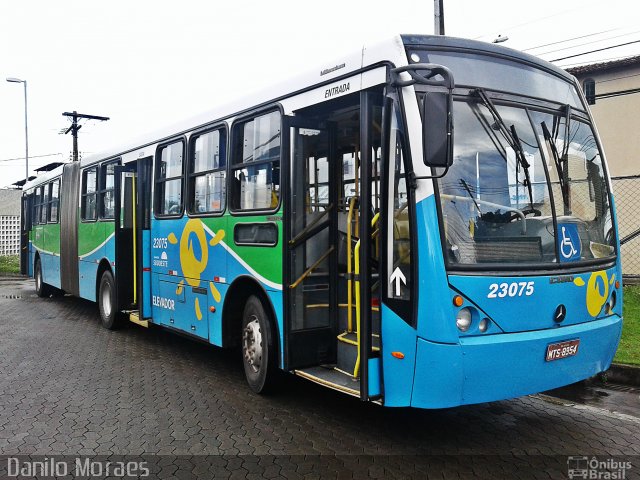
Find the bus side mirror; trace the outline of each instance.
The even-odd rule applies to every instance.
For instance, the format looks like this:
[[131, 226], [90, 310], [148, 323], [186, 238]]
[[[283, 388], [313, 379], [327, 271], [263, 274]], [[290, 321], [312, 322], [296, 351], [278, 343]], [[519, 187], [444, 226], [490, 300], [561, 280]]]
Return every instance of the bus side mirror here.
[[453, 162], [453, 120], [452, 97], [450, 93], [442, 92], [426, 92], [422, 106], [423, 130], [423, 160], [425, 165], [429, 167], [436, 167], [445, 168], [451, 166]]

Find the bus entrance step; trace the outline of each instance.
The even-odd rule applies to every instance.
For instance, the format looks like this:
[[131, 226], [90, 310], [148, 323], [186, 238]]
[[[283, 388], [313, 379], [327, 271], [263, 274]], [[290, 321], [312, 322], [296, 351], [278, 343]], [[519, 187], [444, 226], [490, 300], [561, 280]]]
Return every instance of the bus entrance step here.
[[359, 379], [355, 379], [351, 376], [333, 367], [327, 366], [317, 366], [293, 371], [296, 375], [319, 384], [356, 397], [360, 397], [360, 383]]
[[[357, 359], [359, 346], [358, 346], [357, 332], [344, 332], [338, 336], [337, 355], [337, 368], [342, 371], [347, 373], [353, 375]], [[372, 351], [379, 351], [379, 336], [373, 333], [372, 338]]]
[[140, 319], [139, 312], [140, 311], [131, 311], [133, 312], [129, 312], [129, 319], [130, 321], [146, 328], [148, 328], [148, 321], [143, 319]]

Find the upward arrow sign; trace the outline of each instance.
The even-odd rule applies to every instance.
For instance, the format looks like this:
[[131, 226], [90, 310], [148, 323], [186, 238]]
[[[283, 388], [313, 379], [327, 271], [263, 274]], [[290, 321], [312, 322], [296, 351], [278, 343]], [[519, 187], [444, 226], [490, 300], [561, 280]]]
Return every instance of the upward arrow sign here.
[[406, 285], [406, 278], [398, 266], [396, 268], [390, 277], [390, 283], [395, 283], [395, 296], [399, 297], [401, 294], [401, 287], [400, 283]]

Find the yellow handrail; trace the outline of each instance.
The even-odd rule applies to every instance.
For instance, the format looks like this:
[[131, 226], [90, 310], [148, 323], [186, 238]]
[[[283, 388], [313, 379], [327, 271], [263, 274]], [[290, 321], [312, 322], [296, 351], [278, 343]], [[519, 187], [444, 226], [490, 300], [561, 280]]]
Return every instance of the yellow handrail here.
[[359, 239], [354, 249], [355, 259], [355, 275], [356, 279], [355, 282], [356, 296], [355, 300], [356, 304], [356, 319], [357, 351], [357, 358], [355, 363], [353, 376], [357, 378], [359, 374], [360, 360], [360, 321], [361, 317], [360, 312], [360, 301], [361, 303], [359, 283], [360, 285], [359, 276], [360, 267], [359, 269], [360, 250], [361, 242]]
[[[361, 303], [360, 290], [359, 286], [360, 282], [359, 278], [360, 270], [360, 250], [361, 242], [359, 239], [354, 250], [355, 256], [355, 271], [354, 273], [356, 278], [355, 282], [356, 296], [356, 328], [357, 356], [353, 376], [358, 378], [361, 358], [360, 357], [360, 335], [361, 311], [360, 307]], [[379, 217], [379, 213], [376, 213], [371, 222], [372, 229], [377, 224]]]
[[347, 331], [352, 333], [353, 329], [352, 311], [353, 303], [353, 297], [352, 290], [353, 286], [352, 281], [352, 247], [351, 243], [352, 231], [352, 223], [354, 208], [356, 200], [356, 197], [352, 197], [349, 202], [349, 210], [347, 220], [347, 277], [348, 287], [347, 302], [348, 306], [347, 317]]
[[290, 289], [294, 289], [314, 270], [334, 251], [334, 246], [331, 246], [325, 254], [324, 254], [302, 274], [294, 283], [289, 286]]
[[133, 214], [132, 212], [133, 228], [133, 300], [134, 304], [137, 304], [137, 247], [136, 239], [137, 235], [136, 214], [136, 195], [137, 197], [136, 188], [136, 177], [135, 174], [132, 178], [132, 206]]

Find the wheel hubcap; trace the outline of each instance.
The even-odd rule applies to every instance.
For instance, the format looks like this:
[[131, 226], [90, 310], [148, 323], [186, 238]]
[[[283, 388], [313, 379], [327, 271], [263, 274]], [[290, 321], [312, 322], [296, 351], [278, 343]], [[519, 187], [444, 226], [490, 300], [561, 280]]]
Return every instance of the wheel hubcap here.
[[243, 331], [243, 352], [245, 360], [254, 372], [258, 372], [261, 366], [262, 356], [262, 336], [258, 319], [254, 314], [251, 319]]
[[36, 284], [36, 290], [40, 291], [41, 285], [41, 272], [39, 268], [38, 269], [36, 273], [36, 280], [35, 278]]
[[103, 311], [106, 317], [109, 317], [111, 314], [111, 289], [110, 285], [106, 284], [101, 296]]

